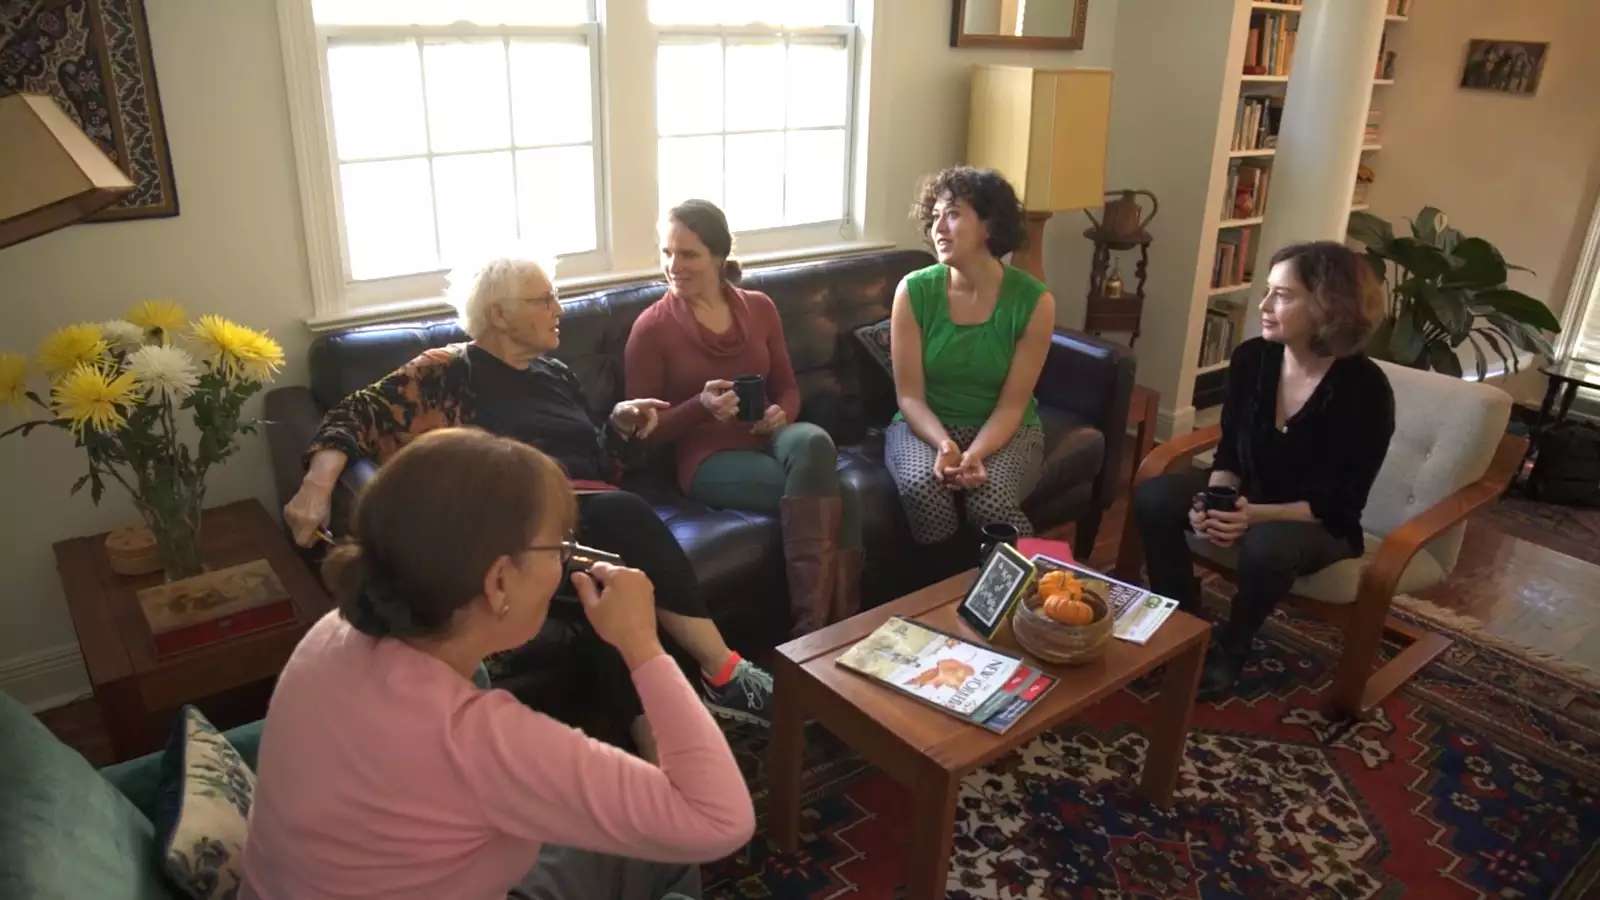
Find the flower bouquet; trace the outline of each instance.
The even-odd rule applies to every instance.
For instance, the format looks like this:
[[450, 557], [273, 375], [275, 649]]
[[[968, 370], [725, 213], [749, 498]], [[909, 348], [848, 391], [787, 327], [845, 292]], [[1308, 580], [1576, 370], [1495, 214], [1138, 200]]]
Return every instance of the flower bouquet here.
[[[70, 432], [87, 457], [88, 471], [72, 485], [75, 494], [87, 484], [97, 505], [109, 479], [126, 488], [154, 537], [168, 581], [193, 576], [203, 571], [198, 542], [207, 471], [236, 452], [238, 434], [255, 432], [255, 420], [240, 420], [241, 406], [282, 368], [283, 349], [266, 334], [209, 314], [189, 323], [183, 308], [169, 301], [145, 301], [136, 305], [123, 320], [66, 326], [47, 337], [38, 351], [38, 365], [48, 382], [48, 401], [28, 388], [29, 362], [20, 354], [0, 352], [0, 404], [38, 406], [48, 415], [7, 429], [0, 438], [46, 426]], [[180, 420], [192, 421], [192, 442], [184, 440]]]

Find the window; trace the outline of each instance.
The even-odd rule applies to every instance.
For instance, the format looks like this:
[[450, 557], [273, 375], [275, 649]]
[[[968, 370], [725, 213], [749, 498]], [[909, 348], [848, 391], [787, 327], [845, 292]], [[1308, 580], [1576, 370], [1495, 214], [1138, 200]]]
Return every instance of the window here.
[[[707, 3], [702, 0], [653, 0], [650, 11], [661, 33], [656, 58], [658, 206], [665, 209], [687, 197], [700, 197], [722, 205], [734, 230], [741, 231], [845, 220], [847, 204], [852, 51], [847, 3]], [[762, 17], [779, 25], [760, 24]]]
[[335, 319], [389, 304], [439, 297], [445, 273], [456, 263], [516, 239], [560, 256], [562, 278], [648, 270], [657, 264], [655, 226], [663, 209], [694, 196], [723, 205], [746, 253], [839, 243], [857, 236], [850, 212], [856, 50], [852, 0], [436, 0], [278, 0], [316, 319]]

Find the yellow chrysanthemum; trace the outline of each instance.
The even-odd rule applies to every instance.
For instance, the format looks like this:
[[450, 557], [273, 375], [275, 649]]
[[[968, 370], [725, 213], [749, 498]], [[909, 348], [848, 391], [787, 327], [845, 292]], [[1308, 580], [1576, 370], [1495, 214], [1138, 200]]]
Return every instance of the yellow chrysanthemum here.
[[239, 367], [245, 379], [260, 383], [264, 383], [271, 380], [284, 364], [284, 354], [280, 345], [266, 334], [257, 330], [245, 328], [247, 335], [237, 354]]
[[81, 432], [86, 427], [99, 431], [107, 431], [124, 425], [124, 408], [136, 402], [136, 385], [132, 375], [125, 373], [118, 375], [111, 369], [89, 364], [79, 364], [52, 387], [52, 406], [57, 415], [69, 420], [73, 430]]
[[42, 368], [53, 379], [83, 364], [95, 365], [104, 360], [108, 351], [100, 325], [84, 323], [66, 326], [49, 335], [41, 344], [38, 355]]
[[147, 334], [159, 331], [164, 341], [179, 332], [187, 321], [187, 315], [182, 306], [171, 300], [145, 300], [135, 305], [126, 316], [126, 320], [144, 329]]
[[201, 354], [215, 370], [230, 376], [238, 374], [243, 352], [248, 351], [253, 339], [253, 332], [247, 328], [217, 315], [206, 315], [199, 318], [192, 327], [191, 334], [200, 345]]
[[26, 357], [15, 353], [0, 353], [0, 405], [23, 406], [25, 399], [27, 366]]

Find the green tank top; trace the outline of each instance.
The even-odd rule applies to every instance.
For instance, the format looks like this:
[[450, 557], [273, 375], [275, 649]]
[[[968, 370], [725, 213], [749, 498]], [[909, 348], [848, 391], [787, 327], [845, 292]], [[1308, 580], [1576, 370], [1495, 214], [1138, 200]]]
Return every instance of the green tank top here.
[[[937, 263], [906, 276], [913, 313], [922, 333], [925, 401], [946, 427], [981, 426], [993, 412], [1019, 342], [1046, 286], [1024, 271], [1006, 265], [994, 310], [986, 322], [962, 326], [951, 322], [947, 292], [950, 267]], [[1030, 396], [1021, 422], [1025, 426], [1040, 426], [1036, 401]]]

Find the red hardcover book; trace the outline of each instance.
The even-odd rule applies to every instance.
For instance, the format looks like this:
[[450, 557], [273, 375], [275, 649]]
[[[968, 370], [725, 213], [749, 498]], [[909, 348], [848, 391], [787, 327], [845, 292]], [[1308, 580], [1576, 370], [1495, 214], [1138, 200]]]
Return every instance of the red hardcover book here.
[[287, 598], [275, 603], [152, 636], [157, 656], [161, 658], [211, 645], [228, 639], [296, 621], [293, 603]]
[[158, 657], [199, 648], [241, 635], [292, 622], [296, 618], [292, 600], [268, 561], [258, 560], [138, 591], [137, 596]]

